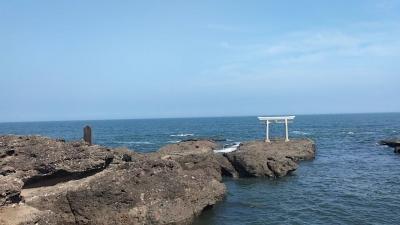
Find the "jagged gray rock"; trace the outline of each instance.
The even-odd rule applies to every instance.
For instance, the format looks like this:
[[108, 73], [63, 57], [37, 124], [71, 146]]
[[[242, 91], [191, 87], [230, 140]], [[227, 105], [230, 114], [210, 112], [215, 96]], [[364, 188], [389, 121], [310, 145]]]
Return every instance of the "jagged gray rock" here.
[[203, 208], [214, 204], [224, 196], [225, 186], [215, 179], [210, 178], [204, 171], [184, 171], [176, 161], [145, 158], [131, 163], [116, 164], [90, 177], [51, 187], [32, 189], [22, 192], [25, 197], [27, 204], [41, 211], [52, 209], [52, 212], [60, 217], [59, 224], [172, 224], [183, 224], [191, 221], [194, 216], [200, 214]]
[[113, 160], [113, 155], [108, 148], [97, 146], [89, 146], [83, 142], [67, 142], [60, 140], [54, 140], [49, 138], [37, 136], [17, 136], [9, 135], [7, 136], [0, 136], [0, 166], [2, 175], [10, 175], [23, 181], [25, 185], [30, 185], [37, 182], [43, 181], [47, 181], [51, 178], [65, 177], [69, 175], [74, 176], [80, 176], [90, 172], [95, 172], [103, 169]]
[[111, 150], [100, 146], [89, 146], [82, 142], [65, 142], [37, 136], [24, 137], [18, 136], [2, 136], [0, 140], [1, 168], [9, 167], [5, 171], [6, 176], [0, 176], [0, 186], [1, 194], [0, 225], [27, 224], [155, 224], [188, 224], [193, 217], [201, 213], [203, 209], [212, 205], [223, 198], [226, 190], [225, 185], [215, 176], [216, 172], [211, 168], [183, 166], [172, 158], [163, 158], [159, 153], [147, 154], [140, 154], [124, 149]]
[[309, 140], [293, 140], [289, 142], [277, 141], [270, 143], [255, 141], [242, 144], [237, 151], [224, 154], [215, 154], [214, 150], [218, 148], [217, 142], [205, 140], [190, 140], [168, 145], [153, 153], [141, 154], [124, 148], [110, 149], [99, 146], [90, 146], [83, 142], [68, 142], [37, 136], [0, 136], [0, 225], [83, 224], [189, 224], [194, 216], [199, 215], [202, 211], [223, 198], [226, 191], [225, 185], [221, 182], [222, 176], [241, 177], [254, 176], [281, 177], [297, 168], [296, 161], [315, 158], [315, 144]]

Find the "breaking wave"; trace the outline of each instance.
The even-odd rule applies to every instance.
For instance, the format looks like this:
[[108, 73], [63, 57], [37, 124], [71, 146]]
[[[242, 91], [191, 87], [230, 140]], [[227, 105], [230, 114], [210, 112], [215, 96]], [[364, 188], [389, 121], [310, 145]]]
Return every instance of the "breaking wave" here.
[[194, 136], [194, 134], [190, 133], [183, 133], [179, 134], [175, 134], [169, 135], [172, 137], [183, 137]]
[[226, 148], [225, 145], [223, 149], [215, 150], [213, 151], [216, 153], [223, 153], [232, 152], [237, 150], [240, 144], [240, 142], [236, 142], [232, 145], [228, 145]]
[[310, 133], [299, 131], [295, 131], [297, 130], [291, 132], [291, 133], [299, 135], [307, 135]]

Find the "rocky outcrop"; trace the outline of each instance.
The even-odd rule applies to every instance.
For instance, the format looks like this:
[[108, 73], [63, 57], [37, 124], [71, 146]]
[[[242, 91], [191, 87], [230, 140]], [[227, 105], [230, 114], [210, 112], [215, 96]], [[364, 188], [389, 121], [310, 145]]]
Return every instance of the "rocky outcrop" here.
[[185, 224], [190, 222], [193, 217], [201, 213], [203, 209], [213, 205], [225, 195], [225, 187], [213, 173], [212, 168], [184, 166], [177, 160], [156, 154], [140, 154], [124, 149], [117, 149], [113, 150], [98, 146], [89, 146], [82, 142], [67, 142], [40, 137], [5, 136], [0, 138], [0, 164], [3, 169], [0, 182], [0, 224], [132, 224]]
[[216, 142], [208, 140], [188, 140], [175, 144], [171, 144], [161, 148], [158, 152], [161, 158], [166, 159], [171, 159], [177, 161], [184, 169], [191, 170], [195, 170], [200, 169], [208, 172], [208, 174], [221, 181], [222, 176], [239, 177], [236, 171], [226, 158], [219, 154], [215, 154], [214, 150], [218, 148], [218, 144]]
[[30, 189], [22, 192], [27, 204], [43, 211], [50, 209], [57, 215], [61, 217], [62, 224], [169, 224], [173, 223], [180, 224], [189, 222], [193, 216], [198, 215], [206, 207], [214, 204], [223, 197], [226, 188], [218, 181], [210, 178], [203, 171], [184, 171], [179, 164], [171, 160], [147, 159], [141, 159], [133, 162], [115, 165], [91, 177], [41, 189]]
[[387, 140], [383, 140], [378, 143], [381, 145], [386, 145], [386, 146], [394, 148], [394, 152], [396, 153], [400, 153], [400, 139], [389, 139]]
[[308, 139], [294, 139], [286, 143], [284, 140], [274, 140], [269, 143], [261, 141], [256, 141], [246, 142], [240, 145], [237, 150], [229, 153], [219, 154], [215, 154], [213, 150], [217, 149], [218, 145], [215, 142], [207, 140], [188, 140], [180, 143], [168, 145], [160, 149], [159, 153], [162, 158], [167, 158], [172, 159], [180, 163], [183, 168], [193, 170], [198, 169], [202, 169], [206, 171], [217, 179], [221, 179], [221, 176], [239, 177], [282, 177], [297, 169], [298, 166], [297, 161], [304, 160], [310, 160], [314, 158], [315, 154], [315, 146], [314, 142]]
[[22, 180], [25, 186], [35, 185], [44, 182], [51, 183], [52, 180], [63, 179], [84, 176], [88, 174], [97, 172], [107, 167], [112, 162], [114, 155], [106, 148], [98, 146], [89, 146], [83, 142], [66, 142], [62, 140], [55, 140], [48, 138], [37, 136], [0, 136], [0, 143], [0, 174], [7, 175]]
[[298, 166], [296, 162], [300, 160], [309, 160], [315, 158], [315, 145], [313, 141], [306, 139], [298, 140], [294, 139], [287, 142], [280, 140], [274, 140], [269, 143], [262, 141], [253, 141], [244, 143], [239, 146], [238, 150], [229, 153], [225, 153], [224, 155], [239, 173], [240, 177], [282, 177], [295, 170]]
[[298, 160], [313, 159], [315, 152], [315, 144], [308, 140], [275, 141], [268, 143], [257, 141], [247, 142], [240, 145], [237, 151], [221, 154], [213, 153], [218, 147], [217, 142], [206, 140], [189, 140], [174, 144], [168, 145], [153, 153], [142, 154], [126, 149], [110, 149], [96, 145], [90, 146], [83, 142], [68, 142], [37, 136], [0, 136], [0, 225], [63, 224], [69, 225], [84, 224], [188, 224], [197, 215], [223, 198], [226, 191], [225, 185], [221, 182], [222, 176], [239, 177], [259, 176], [274, 177], [281, 177], [296, 169]]

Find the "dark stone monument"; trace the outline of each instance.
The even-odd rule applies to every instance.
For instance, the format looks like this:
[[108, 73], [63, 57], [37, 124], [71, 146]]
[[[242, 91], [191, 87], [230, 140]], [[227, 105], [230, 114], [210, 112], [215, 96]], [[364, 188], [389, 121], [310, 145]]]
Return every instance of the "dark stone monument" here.
[[83, 134], [84, 132], [83, 137], [84, 141], [88, 143], [90, 145], [92, 145], [92, 134], [91, 127], [89, 126], [85, 126], [83, 129]]

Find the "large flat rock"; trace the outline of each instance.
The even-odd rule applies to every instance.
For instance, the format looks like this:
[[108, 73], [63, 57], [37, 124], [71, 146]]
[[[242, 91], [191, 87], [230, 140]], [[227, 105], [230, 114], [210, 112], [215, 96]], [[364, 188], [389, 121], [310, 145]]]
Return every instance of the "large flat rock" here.
[[0, 174], [14, 177], [22, 180], [25, 185], [36, 182], [44, 178], [60, 176], [74, 175], [78, 176], [91, 171], [94, 172], [105, 168], [113, 159], [113, 155], [108, 148], [97, 146], [90, 146], [83, 142], [66, 142], [62, 140], [56, 140], [45, 137], [37, 136], [21, 136], [10, 135], [6, 136], [0, 136]]
[[[0, 164], [2, 168], [0, 178], [0, 225], [43, 224], [121, 224], [188, 224], [194, 216], [199, 215], [203, 210], [222, 199], [226, 191], [225, 186], [215, 174], [220, 172], [205, 165], [201, 165], [199, 160], [196, 166], [187, 166], [177, 158], [165, 156], [170, 153], [166, 149], [165, 153], [141, 154], [124, 149], [109, 149], [99, 146], [89, 146], [82, 142], [67, 142], [36, 136], [1, 136], [0, 141]], [[197, 149], [195, 146], [203, 143], [189, 145]]]
[[48, 210], [58, 216], [57, 224], [118, 224], [122, 225], [129, 224], [185, 224], [190, 222], [193, 217], [200, 214], [205, 207], [213, 205], [224, 196], [225, 186], [217, 180], [210, 177], [203, 171], [184, 171], [179, 164], [172, 160], [146, 159], [115, 165], [92, 176], [47, 187], [29, 189], [21, 191], [27, 204], [37, 209], [41, 212]]
[[309, 160], [315, 158], [315, 145], [313, 141], [308, 139], [294, 139], [287, 142], [280, 140], [274, 140], [269, 143], [262, 141], [252, 141], [241, 144], [237, 150], [229, 153], [224, 154], [238, 172], [241, 177], [282, 177], [297, 169], [297, 161], [304, 160]]

